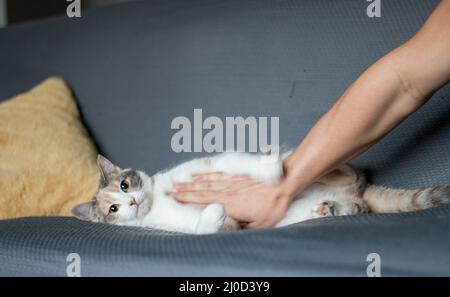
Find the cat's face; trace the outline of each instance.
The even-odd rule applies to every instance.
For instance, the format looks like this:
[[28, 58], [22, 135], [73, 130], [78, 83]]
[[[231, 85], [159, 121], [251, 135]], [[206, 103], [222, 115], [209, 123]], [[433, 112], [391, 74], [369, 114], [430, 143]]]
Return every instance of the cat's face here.
[[91, 201], [77, 205], [72, 210], [72, 214], [80, 219], [89, 221], [116, 224], [123, 224], [129, 221], [136, 219], [145, 214], [149, 211], [151, 200], [149, 196], [151, 188], [151, 180], [145, 173], [130, 169], [121, 169], [99, 154], [97, 161], [101, 174], [99, 189], [96, 195]]

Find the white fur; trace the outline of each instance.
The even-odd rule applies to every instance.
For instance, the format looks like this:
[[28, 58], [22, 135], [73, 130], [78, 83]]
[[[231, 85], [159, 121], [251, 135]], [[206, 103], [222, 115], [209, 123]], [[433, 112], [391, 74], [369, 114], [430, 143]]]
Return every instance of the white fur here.
[[[166, 193], [173, 191], [174, 183], [191, 181], [192, 175], [196, 173], [219, 172], [224, 172], [236, 175], [246, 175], [256, 179], [268, 182], [279, 180], [283, 173], [281, 160], [273, 162], [263, 161], [261, 155], [238, 153], [224, 153], [213, 157], [191, 160], [167, 171], [158, 173], [150, 178], [142, 172], [139, 173], [144, 182], [144, 190], [146, 199], [138, 216], [131, 220], [119, 222], [119, 224], [141, 226], [181, 232], [202, 234], [207, 233], [214, 233], [225, 229], [229, 230], [238, 229], [238, 224], [226, 217], [223, 207], [217, 203], [204, 207], [180, 203]], [[338, 188], [315, 184], [303, 192], [291, 205], [285, 217], [275, 227], [279, 227], [318, 217], [317, 206], [324, 201], [333, 201], [340, 215], [351, 213], [351, 206], [348, 202], [348, 195], [342, 187]]]

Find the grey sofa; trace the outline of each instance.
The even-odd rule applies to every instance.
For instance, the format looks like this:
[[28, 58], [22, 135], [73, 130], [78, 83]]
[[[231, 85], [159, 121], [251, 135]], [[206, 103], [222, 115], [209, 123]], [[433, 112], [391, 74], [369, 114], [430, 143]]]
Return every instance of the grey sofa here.
[[[438, 2], [418, 0], [382, 0], [382, 18], [369, 18], [366, 14], [367, 1], [361, 0], [299, 0], [295, 1], [243, 0], [220, 1], [216, 0], [162, 0], [158, 1], [138, 1], [83, 13], [80, 19], [61, 17], [0, 29], [0, 100], [26, 90], [49, 76], [58, 75], [64, 77], [73, 89], [86, 124], [101, 152], [122, 166], [141, 168], [151, 173], [196, 156], [201, 153], [174, 153], [170, 145], [172, 119], [178, 115], [192, 118], [193, 108], [203, 108], [203, 116], [275, 116], [280, 118], [280, 141], [287, 146], [295, 146], [313, 124], [363, 70], [384, 54], [406, 40], [419, 28]], [[382, 275], [450, 275], [450, 207], [444, 206], [415, 213], [362, 215], [314, 220], [275, 230], [260, 230], [226, 234], [198, 236], [165, 233], [160, 231], [89, 223], [70, 218], [24, 218], [0, 221], [0, 275], [66, 276], [68, 253], [78, 253], [81, 258], [81, 273], [85, 276], [94, 275], [273, 276], [336, 275], [366, 276], [367, 254], [380, 254]], [[389, 186], [412, 188], [448, 183], [450, 179], [450, 123], [448, 116], [450, 105], [450, 87], [446, 86], [434, 95], [430, 102], [369, 151], [354, 161], [355, 166], [367, 171], [372, 182]]]

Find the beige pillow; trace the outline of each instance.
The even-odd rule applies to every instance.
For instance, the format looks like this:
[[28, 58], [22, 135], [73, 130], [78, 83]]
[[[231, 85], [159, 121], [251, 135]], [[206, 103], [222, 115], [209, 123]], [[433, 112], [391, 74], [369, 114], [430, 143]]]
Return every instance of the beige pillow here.
[[49, 78], [28, 92], [0, 103], [0, 219], [27, 216], [37, 216], [70, 215], [70, 208], [78, 203], [83, 202], [91, 198], [97, 190], [99, 175], [96, 163], [97, 151], [81, 121], [75, 101], [67, 85], [61, 78]]

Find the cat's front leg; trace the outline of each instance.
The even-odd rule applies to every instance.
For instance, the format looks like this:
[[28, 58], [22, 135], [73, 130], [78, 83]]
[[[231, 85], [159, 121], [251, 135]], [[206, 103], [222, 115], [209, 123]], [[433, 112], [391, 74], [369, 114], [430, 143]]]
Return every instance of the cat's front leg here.
[[225, 210], [222, 204], [218, 203], [214, 203], [207, 206], [202, 212], [196, 227], [195, 234], [203, 234], [218, 233], [221, 228], [224, 224], [225, 218], [226, 220], [226, 215]]

